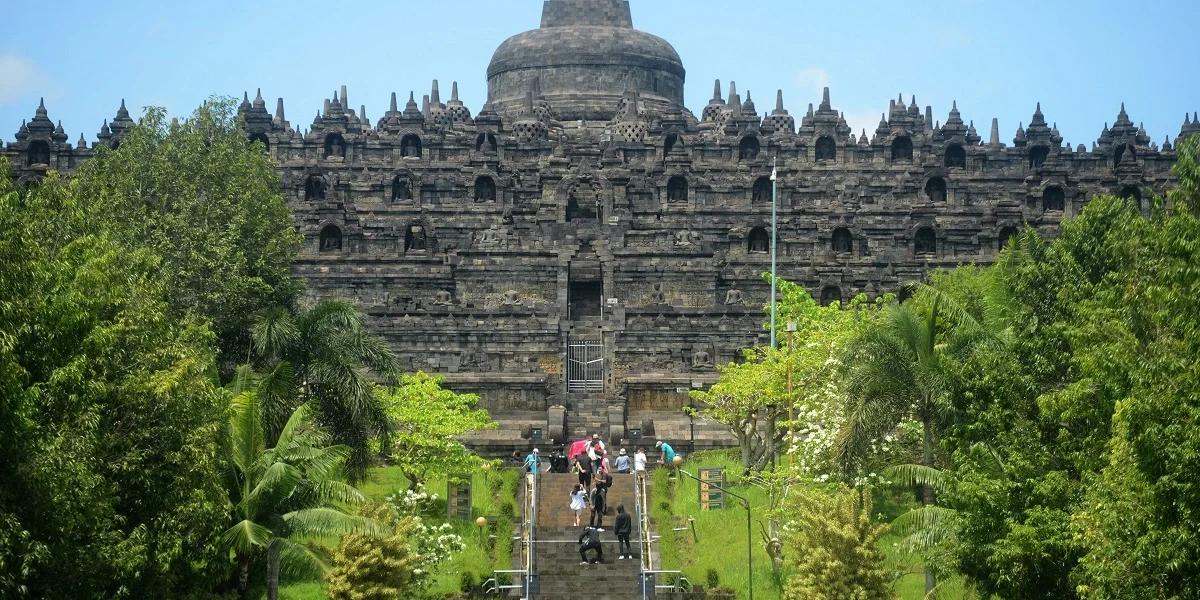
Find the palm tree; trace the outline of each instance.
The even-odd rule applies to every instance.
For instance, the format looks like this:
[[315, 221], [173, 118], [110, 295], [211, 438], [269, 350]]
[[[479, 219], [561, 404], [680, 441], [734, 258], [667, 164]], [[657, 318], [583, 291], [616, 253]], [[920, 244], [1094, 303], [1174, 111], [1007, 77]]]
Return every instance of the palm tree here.
[[247, 600], [251, 562], [265, 550], [267, 558], [268, 600], [277, 600], [280, 571], [298, 575], [322, 573], [328, 570], [324, 559], [307, 546], [295, 540], [301, 536], [336, 535], [353, 532], [386, 533], [386, 529], [369, 519], [346, 514], [338, 507], [366, 502], [363, 496], [353, 487], [337, 479], [351, 450], [345, 446], [323, 446], [323, 434], [311, 426], [311, 414], [306, 404], [298, 407], [282, 428], [273, 448], [265, 448], [261, 409], [257, 391], [245, 389], [248, 370], [242, 369], [235, 384], [236, 395], [232, 400], [228, 431], [229, 467], [224, 477], [231, 504], [231, 527], [222, 534], [221, 544], [237, 558], [239, 599]]
[[[935, 502], [933, 439], [935, 427], [944, 411], [952, 358], [968, 351], [982, 341], [1002, 338], [993, 327], [1001, 321], [988, 318], [982, 324], [946, 295], [934, 288], [918, 284], [913, 287], [916, 293], [911, 301], [886, 309], [879, 322], [863, 331], [848, 343], [844, 364], [844, 378], [847, 394], [847, 419], [836, 440], [834, 454], [847, 477], [856, 472], [872, 441], [894, 430], [903, 419], [913, 416], [922, 423], [922, 463], [918, 469], [910, 469], [908, 474], [923, 487], [923, 505], [930, 508]], [[926, 568], [926, 593], [931, 592], [937, 584], [931, 572]], [[987, 314], [1002, 314], [999, 310], [988, 309]]]
[[284, 422], [296, 407], [306, 403], [311, 405], [317, 421], [332, 437], [335, 442], [350, 447], [351, 453], [346, 465], [347, 474], [352, 482], [361, 480], [370, 464], [369, 442], [374, 435], [384, 437], [382, 447], [387, 447], [388, 423], [381, 403], [376, 396], [371, 374], [394, 379], [400, 371], [400, 362], [383, 339], [367, 331], [362, 314], [354, 304], [340, 300], [325, 300], [306, 311], [294, 312], [278, 307], [262, 312], [253, 329], [253, 348], [260, 368], [269, 373], [258, 387], [265, 414], [265, 426], [268, 443], [278, 434]]

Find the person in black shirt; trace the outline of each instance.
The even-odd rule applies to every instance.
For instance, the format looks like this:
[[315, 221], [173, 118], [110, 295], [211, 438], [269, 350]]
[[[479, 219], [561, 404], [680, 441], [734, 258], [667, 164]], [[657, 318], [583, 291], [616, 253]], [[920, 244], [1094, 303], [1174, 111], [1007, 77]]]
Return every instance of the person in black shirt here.
[[[603, 529], [589, 526], [584, 530], [579, 539], [581, 560], [581, 564], [586, 564], [603, 563], [603, 554], [599, 534]], [[587, 557], [587, 551], [594, 550], [596, 557], [594, 561], [589, 561]]]
[[579, 483], [586, 488], [590, 488], [592, 480], [592, 464], [590, 459], [586, 453], [582, 453], [576, 456], [575, 465], [579, 473]]
[[617, 512], [614, 529], [619, 544], [618, 548], [619, 554], [618, 559], [633, 558], [629, 538], [632, 531], [632, 521], [631, 517], [625, 510], [623, 503], [617, 506]]
[[603, 526], [603, 518], [606, 508], [606, 490], [598, 480], [595, 490], [593, 490], [590, 498], [592, 506], [590, 525], [598, 528]]

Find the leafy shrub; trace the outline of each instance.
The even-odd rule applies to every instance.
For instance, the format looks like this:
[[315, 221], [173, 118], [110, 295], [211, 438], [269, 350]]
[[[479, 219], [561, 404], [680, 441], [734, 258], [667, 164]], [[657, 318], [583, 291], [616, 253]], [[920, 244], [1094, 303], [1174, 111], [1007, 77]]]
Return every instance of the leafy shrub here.
[[463, 593], [468, 595], [473, 593], [478, 584], [477, 576], [472, 571], [463, 571], [460, 575], [460, 579], [459, 590]]
[[718, 571], [714, 568], [708, 568], [705, 575], [706, 588], [714, 590], [720, 587], [720, 579]]

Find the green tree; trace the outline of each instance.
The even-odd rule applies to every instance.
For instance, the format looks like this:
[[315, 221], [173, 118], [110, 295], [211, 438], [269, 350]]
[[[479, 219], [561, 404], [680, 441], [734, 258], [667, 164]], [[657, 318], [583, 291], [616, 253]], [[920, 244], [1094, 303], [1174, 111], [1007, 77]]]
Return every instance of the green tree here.
[[252, 328], [257, 367], [268, 373], [258, 388], [264, 411], [264, 427], [268, 441], [274, 440], [284, 422], [296, 407], [306, 403], [311, 406], [318, 423], [329, 433], [335, 442], [349, 447], [352, 452], [346, 466], [351, 481], [360, 481], [371, 461], [371, 440], [377, 436], [382, 437], [384, 448], [388, 445], [389, 423], [371, 375], [392, 379], [400, 370], [399, 360], [383, 339], [367, 330], [362, 313], [355, 304], [341, 300], [324, 300], [307, 310], [295, 311], [275, 306], [262, 312]]
[[[917, 286], [917, 295], [911, 302], [888, 307], [874, 326], [863, 329], [848, 344], [843, 361], [846, 393], [846, 417], [836, 442], [835, 453], [847, 476], [853, 475], [868, 452], [871, 442], [894, 430], [905, 418], [915, 418], [922, 426], [922, 465], [926, 473], [935, 467], [934, 446], [935, 430], [943, 420], [948, 402], [948, 392], [955, 356], [973, 347], [987, 332], [980, 322], [944, 293], [928, 286]], [[926, 481], [923, 487], [923, 504], [927, 507], [934, 504], [934, 487]], [[931, 592], [936, 584], [932, 571], [926, 568], [926, 593]]]
[[104, 229], [104, 215], [93, 214], [74, 183], [67, 184], [52, 173], [42, 182], [19, 191], [13, 187], [5, 164], [0, 165], [0, 287], [0, 481], [0, 596], [20, 598], [184, 598], [204, 596], [226, 568], [215, 543], [223, 518], [223, 497], [217, 472], [219, 426], [224, 403], [209, 377], [214, 368], [213, 336], [203, 322], [189, 315], [171, 315], [168, 305], [168, 286], [158, 277], [160, 260], [151, 249], [126, 246]]
[[227, 376], [245, 360], [250, 344], [249, 332], [255, 312], [270, 306], [290, 306], [301, 286], [291, 275], [290, 268], [300, 244], [274, 163], [261, 149], [248, 141], [237, 116], [235, 100], [223, 98], [206, 102], [188, 119], [178, 123], [168, 120], [164, 108], [148, 108], [138, 124], [127, 131], [116, 152], [103, 147], [81, 167], [75, 179], [83, 209], [118, 242], [132, 248], [148, 248], [160, 257], [154, 272], [165, 281], [169, 312], [177, 317], [191, 310], [209, 320], [217, 337], [223, 374]]
[[243, 371], [235, 385], [228, 426], [229, 467], [225, 475], [225, 482], [232, 508], [232, 525], [220, 537], [221, 545], [233, 554], [236, 560], [239, 598], [247, 599], [252, 562], [265, 552], [267, 563], [267, 598], [277, 600], [281, 573], [299, 576], [313, 576], [327, 572], [326, 562], [313, 548], [298, 541], [306, 536], [358, 533], [382, 536], [386, 531], [372, 519], [346, 514], [341, 506], [365, 503], [364, 497], [354, 488], [339, 480], [343, 463], [352, 452], [346, 446], [324, 446], [325, 435], [313, 425], [307, 405], [298, 407], [280, 432], [274, 447], [265, 447], [261, 410], [257, 392], [246, 389], [250, 377]]
[[409, 541], [420, 521], [413, 518], [395, 519], [390, 508], [384, 506], [374, 511], [371, 516], [381, 522], [392, 522], [392, 530], [388, 535], [381, 537], [357, 533], [342, 536], [332, 560], [332, 567], [328, 579], [328, 595], [331, 600], [393, 600], [416, 597], [423, 586], [418, 572], [422, 563], [419, 556], [410, 548]]
[[[777, 286], [782, 298], [777, 304], [779, 327], [791, 321], [797, 330], [788, 334], [788, 344], [778, 348], [756, 348], [745, 351], [745, 362], [719, 365], [720, 379], [707, 390], [695, 390], [689, 394], [700, 406], [701, 414], [728, 427], [738, 440], [743, 468], [749, 470], [762, 470], [781, 448], [790, 428], [795, 429], [788, 421], [797, 417], [796, 410], [808, 415], [807, 401], [813, 399], [805, 391], [820, 388], [835, 377], [839, 347], [861, 321], [861, 300], [853, 304], [854, 310], [842, 310], [836, 306], [819, 306], [804, 288], [792, 282], [778, 279]], [[827, 423], [794, 424], [800, 428], [821, 427]], [[792, 392], [788, 390], [789, 376], [792, 382]]]
[[879, 545], [880, 538], [887, 533], [887, 526], [873, 524], [870, 495], [841, 486], [832, 492], [801, 486], [792, 489], [780, 514], [784, 521], [784, 542], [790, 547], [795, 574], [786, 586], [783, 596], [784, 600], [889, 600], [895, 597], [890, 590], [891, 573], [885, 568]]
[[475, 408], [479, 398], [472, 394], [458, 394], [442, 387], [443, 378], [419, 372], [414, 375], [404, 375], [395, 390], [379, 390], [378, 395], [387, 417], [394, 428], [391, 450], [391, 461], [400, 468], [410, 483], [410, 489], [414, 489], [426, 479], [429, 473], [456, 474], [470, 472], [481, 464], [482, 459], [468, 450], [459, 440], [463, 436], [479, 430], [493, 429], [498, 426], [485, 410]]

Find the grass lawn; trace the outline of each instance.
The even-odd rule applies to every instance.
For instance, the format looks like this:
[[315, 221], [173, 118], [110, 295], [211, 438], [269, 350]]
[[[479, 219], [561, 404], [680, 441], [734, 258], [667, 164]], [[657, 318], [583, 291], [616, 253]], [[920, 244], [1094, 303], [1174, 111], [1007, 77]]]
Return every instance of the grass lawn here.
[[[436, 574], [430, 591], [435, 595], [443, 595], [459, 591], [460, 573], [467, 571], [474, 572], [480, 581], [489, 577], [494, 569], [511, 569], [511, 544], [509, 532], [496, 532], [492, 526], [486, 530], [492, 535], [496, 535], [494, 561], [491, 555], [480, 543], [479, 531], [473, 522], [478, 516], [486, 516], [491, 523], [500, 513], [503, 502], [511, 502], [521, 473], [513, 468], [490, 472], [486, 485], [482, 473], [475, 475], [472, 487], [472, 519], [445, 519], [447, 489], [445, 476], [431, 478], [426, 484], [426, 492], [438, 495], [441, 521], [435, 519], [427, 520], [430, 525], [448, 521], [458, 535], [462, 536], [466, 544], [466, 550], [441, 566], [440, 572]], [[388, 496], [409, 487], [409, 483], [397, 467], [379, 467], [371, 470], [366, 480], [357, 488], [373, 502], [382, 501]], [[280, 600], [327, 600], [325, 582], [287, 582], [280, 586]], [[336, 537], [317, 540], [321, 545], [331, 548], [337, 545]], [[501, 489], [498, 497], [492, 493], [497, 488]], [[519, 517], [520, 508], [513, 507]], [[266, 598], [264, 590], [258, 598]]]
[[[705, 584], [708, 569], [716, 569], [721, 585], [736, 588], [739, 598], [748, 597], [749, 583], [747, 563], [747, 514], [738, 499], [727, 496], [727, 509], [719, 511], [699, 511], [698, 482], [681, 476], [678, 481], [668, 484], [666, 469], [658, 469], [654, 474], [652, 514], [657, 520], [663, 566], [665, 570], [680, 570], [692, 584]], [[726, 488], [750, 499], [751, 508], [751, 533], [753, 556], [754, 589], [756, 598], [778, 598], [780, 594], [765, 548], [764, 535], [767, 524], [766, 509], [770, 502], [766, 490], [756, 486], [739, 484], [741, 466], [736, 452], [701, 453], [684, 463], [683, 469], [695, 475], [699, 467], [726, 466]], [[881, 549], [899, 574], [893, 590], [901, 600], [920, 600], [924, 594], [924, 577], [919, 559], [907, 556], [894, 556], [896, 537], [881, 539]], [[959, 599], [961, 594], [949, 593], [941, 597], [947, 600]], [[781, 576], [785, 581], [790, 575], [786, 566]]]

